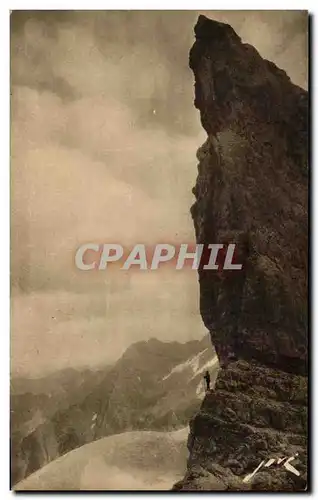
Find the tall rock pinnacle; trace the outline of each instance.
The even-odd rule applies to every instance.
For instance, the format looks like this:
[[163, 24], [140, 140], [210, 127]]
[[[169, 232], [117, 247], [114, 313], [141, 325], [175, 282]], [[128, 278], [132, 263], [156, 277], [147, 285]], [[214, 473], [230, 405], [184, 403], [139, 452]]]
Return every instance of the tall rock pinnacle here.
[[[308, 105], [307, 92], [292, 83], [286, 73], [267, 60], [263, 59], [254, 47], [243, 42], [230, 26], [200, 16], [195, 27], [196, 40], [190, 52], [190, 65], [195, 77], [195, 105], [200, 112], [201, 121], [208, 137], [198, 151], [198, 176], [194, 191], [196, 201], [191, 209], [198, 243], [236, 243], [242, 270], [218, 273], [200, 268], [199, 273], [201, 314], [221, 363], [215, 390], [207, 394], [199, 414], [192, 420], [189, 441], [190, 458], [185, 479], [176, 485], [174, 489], [245, 489], [287, 491], [306, 489], [307, 360], [308, 346], [307, 306], [308, 216]], [[242, 480], [264, 460], [274, 459], [275, 465], [263, 467], [248, 482]], [[290, 457], [297, 468], [297, 474], [285, 464]]]

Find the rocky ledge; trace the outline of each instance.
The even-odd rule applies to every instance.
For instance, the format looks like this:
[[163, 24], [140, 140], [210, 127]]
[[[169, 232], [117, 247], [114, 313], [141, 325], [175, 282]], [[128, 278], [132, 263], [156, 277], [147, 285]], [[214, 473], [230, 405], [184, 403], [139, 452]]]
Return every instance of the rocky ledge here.
[[198, 151], [198, 176], [194, 191], [196, 201], [191, 209], [198, 243], [236, 243], [236, 256], [243, 265], [242, 270], [216, 272], [199, 268], [201, 314], [219, 358], [221, 367], [214, 390], [207, 395], [198, 414], [192, 419], [188, 445], [190, 454], [185, 478], [173, 488], [179, 490], [246, 490], [302, 491], [307, 488], [307, 424], [308, 326], [307, 322], [308, 202], [308, 93], [292, 83], [286, 73], [261, 57], [255, 48], [243, 42], [230, 26], [200, 16], [195, 29], [196, 41], [190, 52], [190, 65], [195, 77], [195, 106], [199, 109], [202, 125], [207, 133], [207, 140]]

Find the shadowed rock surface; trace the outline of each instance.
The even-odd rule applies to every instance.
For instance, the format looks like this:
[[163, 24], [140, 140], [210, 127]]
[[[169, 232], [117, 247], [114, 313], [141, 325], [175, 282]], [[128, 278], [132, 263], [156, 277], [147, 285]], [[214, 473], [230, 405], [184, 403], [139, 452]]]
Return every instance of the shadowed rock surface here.
[[[307, 292], [308, 172], [307, 161], [308, 109], [307, 92], [292, 83], [286, 73], [261, 57], [254, 47], [243, 43], [230, 26], [200, 16], [195, 29], [196, 41], [190, 52], [190, 65], [195, 77], [195, 106], [199, 109], [202, 124], [209, 137], [198, 151], [198, 176], [194, 191], [196, 202], [191, 209], [198, 243], [235, 243], [237, 247], [235, 259], [244, 266], [241, 271], [215, 271], [199, 269], [201, 316], [209, 331], [221, 365], [214, 391], [207, 395], [198, 414], [193, 419], [188, 443], [190, 455], [186, 476], [173, 489], [234, 490], [247, 489], [285, 491], [305, 490], [307, 480]], [[243, 478], [254, 470], [263, 459], [291, 457], [297, 453], [292, 465], [300, 471], [299, 477], [282, 464], [260, 469], [249, 482], [244, 483]]]

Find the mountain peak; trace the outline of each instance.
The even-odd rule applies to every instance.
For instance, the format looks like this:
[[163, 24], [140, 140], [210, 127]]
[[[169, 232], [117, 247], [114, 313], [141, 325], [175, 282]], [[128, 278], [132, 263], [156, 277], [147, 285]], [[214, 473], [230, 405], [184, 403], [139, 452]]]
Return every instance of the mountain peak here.
[[[194, 192], [197, 200], [191, 208], [197, 242], [208, 246], [211, 242], [236, 243], [238, 261], [242, 264], [242, 271], [223, 271], [219, 274], [199, 268], [201, 315], [219, 358], [221, 365], [214, 390], [206, 396], [200, 410], [192, 420], [188, 443], [190, 454], [186, 476], [174, 487], [179, 490], [218, 489], [232, 491], [244, 490], [301, 491], [307, 487], [307, 429], [308, 321], [307, 317], [308, 195], [307, 145], [308, 141], [308, 97], [306, 92], [292, 83], [284, 71], [262, 57], [253, 46], [243, 43], [230, 26], [200, 16], [195, 28], [196, 40], [190, 52], [190, 66], [195, 76], [195, 106], [199, 109], [202, 125], [209, 136], [198, 151], [198, 175]], [[296, 473], [285, 468], [267, 469], [244, 481], [262, 461], [281, 459], [288, 456], [295, 464]]]

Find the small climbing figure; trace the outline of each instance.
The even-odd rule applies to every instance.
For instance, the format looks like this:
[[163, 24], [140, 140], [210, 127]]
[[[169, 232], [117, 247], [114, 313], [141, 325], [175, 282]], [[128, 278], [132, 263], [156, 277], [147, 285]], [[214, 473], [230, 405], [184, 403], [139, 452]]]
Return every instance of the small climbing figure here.
[[208, 369], [205, 373], [204, 377], [206, 384], [206, 391], [210, 391], [210, 375]]

